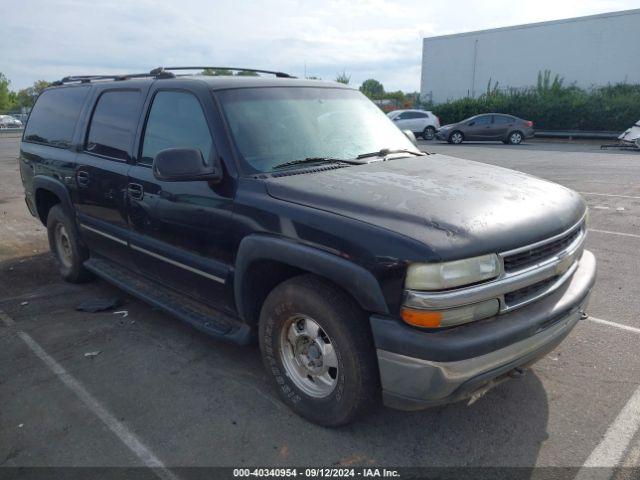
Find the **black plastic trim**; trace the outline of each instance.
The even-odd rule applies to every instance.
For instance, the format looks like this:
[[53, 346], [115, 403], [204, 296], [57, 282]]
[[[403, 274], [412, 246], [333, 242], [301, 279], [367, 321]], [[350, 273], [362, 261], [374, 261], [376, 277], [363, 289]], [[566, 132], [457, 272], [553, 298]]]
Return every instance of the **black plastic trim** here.
[[265, 235], [251, 235], [246, 237], [241, 241], [238, 251], [235, 270], [234, 283], [234, 291], [236, 303], [241, 317], [246, 320], [249, 314], [246, 310], [243, 300], [245, 297], [243, 289], [246, 288], [245, 275], [254, 261], [265, 260], [277, 261], [318, 275], [328, 279], [341, 287], [353, 296], [363, 309], [371, 312], [388, 313], [388, 308], [379, 284], [373, 274], [364, 268], [338, 256], [318, 249], [289, 240]]

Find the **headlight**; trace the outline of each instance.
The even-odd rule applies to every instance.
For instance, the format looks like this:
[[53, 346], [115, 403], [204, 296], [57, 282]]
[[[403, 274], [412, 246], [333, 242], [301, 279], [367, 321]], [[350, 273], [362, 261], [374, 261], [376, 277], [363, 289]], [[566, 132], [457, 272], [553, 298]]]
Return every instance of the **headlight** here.
[[500, 262], [497, 255], [491, 254], [472, 258], [442, 263], [426, 264], [411, 264], [408, 269], [405, 283], [406, 289], [417, 290], [443, 290], [476, 283], [496, 277], [500, 274]]

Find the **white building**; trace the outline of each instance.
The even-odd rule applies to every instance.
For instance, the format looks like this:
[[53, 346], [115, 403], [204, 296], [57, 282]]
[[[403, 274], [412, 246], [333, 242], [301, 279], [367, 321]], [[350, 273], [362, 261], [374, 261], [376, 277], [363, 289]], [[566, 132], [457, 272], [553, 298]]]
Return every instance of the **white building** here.
[[631, 10], [553, 21], [427, 38], [423, 39], [423, 49], [421, 93], [423, 99], [430, 99], [437, 103], [468, 96], [478, 96], [485, 92], [489, 82], [499, 82], [500, 87], [524, 87], [536, 85], [538, 72], [548, 70], [563, 77], [566, 85], [574, 82], [581, 87], [599, 86], [621, 82], [640, 83], [640, 9]]

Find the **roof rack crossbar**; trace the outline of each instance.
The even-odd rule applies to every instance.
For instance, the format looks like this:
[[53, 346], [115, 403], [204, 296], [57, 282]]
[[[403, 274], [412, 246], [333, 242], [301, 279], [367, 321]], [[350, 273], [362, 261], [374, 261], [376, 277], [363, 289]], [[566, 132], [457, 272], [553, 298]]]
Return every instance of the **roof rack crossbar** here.
[[158, 71], [185, 70], [203, 70], [207, 69], [218, 70], [243, 71], [250, 72], [270, 74], [274, 75], [280, 78], [295, 78], [295, 77], [287, 73], [279, 71], [275, 71], [258, 69], [237, 67], [204, 66], [180, 66], [176, 67], [159, 67], [151, 72]]

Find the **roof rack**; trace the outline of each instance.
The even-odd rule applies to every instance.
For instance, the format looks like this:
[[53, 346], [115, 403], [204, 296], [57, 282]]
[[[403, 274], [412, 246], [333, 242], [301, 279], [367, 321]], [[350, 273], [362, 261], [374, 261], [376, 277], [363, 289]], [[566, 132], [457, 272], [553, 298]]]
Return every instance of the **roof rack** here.
[[218, 70], [243, 71], [249, 72], [271, 74], [277, 77], [282, 78], [297, 78], [293, 76], [284, 72], [267, 70], [247, 68], [231, 67], [209, 66], [181, 66], [177, 67], [159, 67], [151, 72], [157, 72], [177, 70], [203, 70], [207, 69]]
[[199, 70], [212, 69], [221, 70], [242, 71], [271, 74], [281, 78], [297, 78], [283, 72], [246, 68], [224, 67], [198, 66], [181, 66], [177, 67], [158, 67], [147, 73], [140, 73], [109, 75], [93, 75], [67, 76], [51, 84], [56, 86], [71, 83], [90, 83], [96, 81], [110, 80], [117, 81], [138, 78], [153, 78], [160, 79], [177, 77], [171, 70]]
[[161, 71], [157, 72], [155, 71], [159, 69], [155, 69], [148, 73], [134, 73], [128, 74], [106, 75], [92, 75], [70, 76], [65, 77], [58, 81], [53, 82], [52, 85], [61, 85], [69, 83], [90, 83], [96, 81], [108, 80], [119, 81], [137, 78], [148, 78], [152, 77], [157, 78], [173, 78], [175, 77], [174, 73]]

